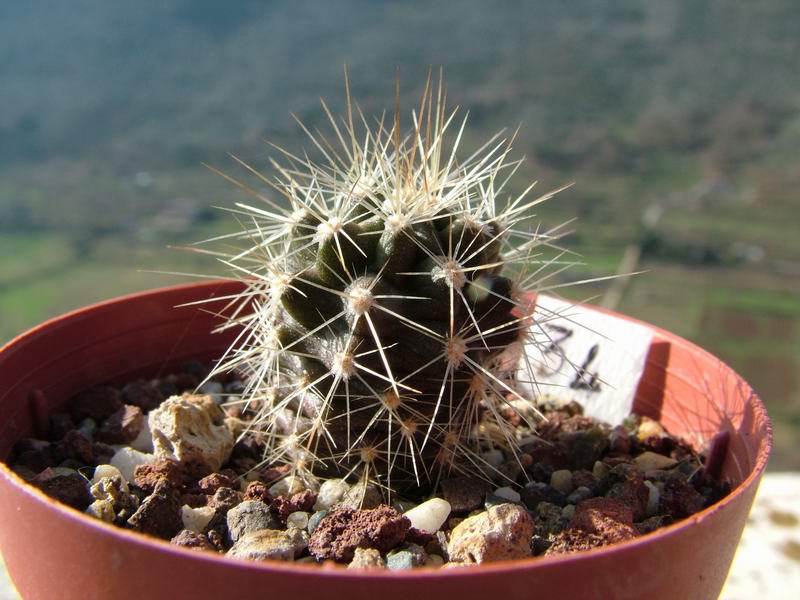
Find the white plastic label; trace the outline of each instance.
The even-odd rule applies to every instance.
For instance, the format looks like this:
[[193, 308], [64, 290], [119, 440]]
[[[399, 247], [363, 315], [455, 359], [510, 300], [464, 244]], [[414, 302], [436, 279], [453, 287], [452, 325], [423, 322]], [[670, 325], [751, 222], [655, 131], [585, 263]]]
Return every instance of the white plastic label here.
[[545, 295], [539, 295], [524, 357], [529, 363], [523, 366], [521, 378], [528, 378], [528, 372], [532, 370], [534, 381], [526, 385], [535, 398], [551, 398], [567, 401], [575, 400], [584, 407], [584, 414], [614, 425], [620, 424], [631, 412], [638, 383], [643, 371], [652, 338], [652, 330], [647, 327]]

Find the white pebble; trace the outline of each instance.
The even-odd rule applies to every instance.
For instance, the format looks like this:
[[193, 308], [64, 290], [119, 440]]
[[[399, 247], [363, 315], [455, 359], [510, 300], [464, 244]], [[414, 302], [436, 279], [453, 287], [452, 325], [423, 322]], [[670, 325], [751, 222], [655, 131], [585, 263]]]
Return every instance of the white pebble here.
[[305, 529], [308, 525], [309, 517], [309, 513], [301, 511], [297, 511], [292, 513], [287, 516], [286, 523], [287, 527], [293, 527], [299, 529]]
[[650, 481], [646, 480], [645, 485], [648, 489], [648, 498], [646, 510], [646, 514], [648, 517], [656, 515], [659, 511], [660, 497], [660, 492], [657, 486]]
[[521, 501], [521, 497], [519, 493], [511, 488], [506, 486], [506, 487], [497, 488], [492, 494], [498, 497], [514, 503], [517, 503]]
[[109, 464], [103, 464], [96, 467], [93, 476], [92, 485], [97, 484], [101, 479], [105, 478], [118, 476], [123, 479], [123, 484], [122, 488], [125, 492], [129, 492], [128, 482], [127, 482], [118, 468]]
[[138, 465], [150, 464], [155, 461], [155, 455], [141, 452], [130, 447], [122, 447], [115, 453], [110, 462], [110, 465], [117, 468], [126, 481], [133, 481], [135, 469]]
[[211, 396], [216, 404], [221, 404], [225, 399], [224, 392], [224, 388], [221, 383], [214, 381], [207, 381], [198, 389], [198, 393]]
[[141, 452], [149, 453], [153, 453], [154, 449], [152, 435], [148, 419], [144, 419], [144, 425], [136, 438], [130, 445], [133, 448]]
[[346, 483], [343, 479], [330, 479], [323, 482], [320, 488], [314, 507], [314, 511], [328, 510], [341, 501], [350, 489], [350, 485]]
[[194, 532], [201, 533], [215, 515], [215, 508], [208, 506], [193, 508], [188, 505], [184, 505], [181, 509], [181, 515], [184, 528]]
[[673, 468], [677, 463], [676, 459], [649, 451], [646, 451], [635, 458], [634, 461], [639, 469], [644, 472], [655, 470], [663, 470]]
[[417, 529], [431, 533], [438, 531], [445, 522], [450, 514], [451, 510], [451, 506], [447, 501], [440, 498], [432, 498], [415, 507], [403, 514], [411, 521], [411, 525]]

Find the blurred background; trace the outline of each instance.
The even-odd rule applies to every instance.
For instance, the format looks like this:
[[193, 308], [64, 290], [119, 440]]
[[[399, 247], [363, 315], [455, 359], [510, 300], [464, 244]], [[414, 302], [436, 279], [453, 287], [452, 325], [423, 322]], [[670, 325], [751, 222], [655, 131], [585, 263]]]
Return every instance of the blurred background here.
[[650, 271], [621, 285], [568, 289], [565, 295], [596, 300], [681, 334], [713, 351], [742, 373], [765, 399], [777, 427], [773, 469], [800, 469], [800, 68], [800, 3], [790, 0], [764, 2], [600, 0], [422, 2], [347, 0], [335, 2], [155, 0], [119, 3], [102, 0], [40, 1], [0, 1], [0, 343], [50, 316], [111, 296], [187, 280], [146, 271], [157, 270], [220, 274], [223, 267], [197, 255], [167, 248], [232, 230], [237, 223], [213, 206], [229, 206], [243, 198], [230, 184], [201, 166], [202, 161], [236, 174], [228, 151], [265, 170], [270, 152], [266, 139], [297, 151], [305, 140], [290, 111], [311, 127], [324, 121], [320, 95], [336, 110], [344, 105], [343, 64], [349, 65], [353, 93], [368, 115], [393, 108], [395, 67], [399, 67], [405, 108], [412, 107], [422, 89], [429, 65], [444, 67], [451, 102], [471, 111], [464, 151], [475, 148], [500, 128], [522, 126], [514, 148], [527, 158], [512, 186], [516, 192], [536, 178], [542, 191], [572, 181], [577, 184], [540, 209], [539, 217], [547, 227], [577, 217], [567, 246], [581, 254], [585, 264], [565, 275], [564, 280], [612, 274], [631, 267]]

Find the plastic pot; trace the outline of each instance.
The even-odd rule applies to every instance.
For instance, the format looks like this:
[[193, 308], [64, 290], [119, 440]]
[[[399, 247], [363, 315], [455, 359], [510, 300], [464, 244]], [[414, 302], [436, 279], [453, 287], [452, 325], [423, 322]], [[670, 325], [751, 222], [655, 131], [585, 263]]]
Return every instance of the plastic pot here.
[[[723, 585], [771, 448], [771, 426], [763, 405], [748, 385], [726, 365], [694, 344], [654, 327], [654, 340], [636, 399], [636, 411], [660, 420], [674, 433], [691, 436], [699, 445], [721, 431], [730, 438], [721, 472], [734, 491], [719, 503], [683, 521], [628, 542], [583, 553], [484, 565], [470, 568], [400, 572], [353, 572], [343, 568], [232, 560], [210, 553], [194, 552], [105, 524], [53, 501], [0, 465], [0, 547], [13, 580], [25, 599], [256, 598], [345, 598], [349, 599], [470, 598], [614, 598], [700, 599], [717, 597]], [[75, 393], [94, 384], [165, 373], [188, 358], [210, 360], [229, 344], [231, 336], [209, 334], [218, 319], [210, 313], [224, 308], [225, 301], [199, 308], [175, 306], [212, 296], [221, 297], [240, 289], [237, 283], [210, 282], [169, 288], [129, 296], [81, 309], [42, 324], [0, 348], [0, 456], [7, 456], [15, 440], [40, 433], [48, 413]]]

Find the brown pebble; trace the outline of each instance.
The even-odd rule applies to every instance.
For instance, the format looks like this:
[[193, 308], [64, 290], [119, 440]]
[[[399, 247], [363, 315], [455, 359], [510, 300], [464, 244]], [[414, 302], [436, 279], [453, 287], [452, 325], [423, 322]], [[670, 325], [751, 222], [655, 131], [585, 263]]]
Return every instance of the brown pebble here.
[[128, 528], [164, 539], [170, 539], [178, 533], [183, 527], [181, 515], [181, 501], [180, 496], [173, 486], [167, 480], [159, 480], [152, 494], [145, 498], [139, 508], [128, 520]]
[[95, 439], [101, 442], [109, 444], [128, 444], [134, 441], [141, 431], [144, 425], [144, 416], [141, 409], [137, 406], [125, 405], [106, 419], [97, 431], [95, 435]]
[[98, 386], [80, 393], [73, 398], [70, 403], [70, 412], [73, 420], [77, 423], [88, 417], [93, 419], [98, 422], [102, 421], [120, 409], [123, 405], [121, 394], [118, 389], [108, 386]]
[[155, 489], [159, 482], [166, 481], [174, 488], [178, 490], [183, 489], [185, 473], [182, 465], [173, 459], [163, 457], [157, 459], [152, 463], [139, 465], [135, 468], [134, 475], [134, 484], [148, 493], [152, 493]]
[[202, 551], [205, 550], [215, 551], [214, 547], [205, 535], [184, 529], [171, 539], [171, 543], [194, 550]]

